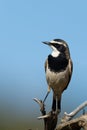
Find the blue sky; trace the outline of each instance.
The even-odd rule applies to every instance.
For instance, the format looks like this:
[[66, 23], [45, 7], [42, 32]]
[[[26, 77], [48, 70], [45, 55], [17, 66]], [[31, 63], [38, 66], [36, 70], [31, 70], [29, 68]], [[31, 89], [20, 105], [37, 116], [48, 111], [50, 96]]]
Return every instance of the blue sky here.
[[[48, 54], [52, 52], [49, 47], [42, 44], [42, 41], [49, 41], [55, 38], [60, 38], [65, 40], [68, 44], [70, 49], [71, 55], [73, 61], [74, 67], [72, 79], [69, 85], [69, 88], [64, 93], [62, 99], [62, 113], [65, 111], [69, 112], [71, 111], [80, 104], [87, 99], [87, 59], [86, 61], [87, 52], [87, 0], [82, 1], [76, 0], [71, 1], [69, 0], [63, 1], [65, 0], [59, 0], [49, 1], [51, 0], [44, 1], [36, 0], [38, 1], [30, 0], [17, 0], [13, 1], [9, 0], [1, 0], [0, 3], [0, 105], [0, 112], [2, 116], [0, 118], [1, 122], [0, 127], [2, 130], [6, 130], [7, 126], [9, 129], [19, 129], [24, 130], [30, 128], [28, 127], [34, 128], [31, 124], [31, 115], [34, 121], [37, 121], [36, 116], [40, 115], [38, 105], [31, 100], [36, 97], [43, 99], [46, 93], [47, 89], [47, 85], [45, 77], [44, 67], [44, 63]], [[46, 106], [50, 109], [51, 105], [52, 95], [52, 91], [46, 102]], [[37, 122], [39, 128], [40, 122]], [[21, 124], [19, 127], [17, 123]], [[35, 129], [38, 126], [36, 125]]]

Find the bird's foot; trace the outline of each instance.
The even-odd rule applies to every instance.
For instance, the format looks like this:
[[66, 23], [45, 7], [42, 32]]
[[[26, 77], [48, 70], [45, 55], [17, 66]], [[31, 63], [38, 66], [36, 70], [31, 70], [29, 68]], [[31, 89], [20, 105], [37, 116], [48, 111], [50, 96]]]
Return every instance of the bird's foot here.
[[55, 111], [59, 114], [61, 111], [62, 110], [58, 109]]
[[54, 110], [56, 111], [52, 110], [53, 115], [54, 114], [58, 114], [57, 115], [60, 113], [60, 109]]

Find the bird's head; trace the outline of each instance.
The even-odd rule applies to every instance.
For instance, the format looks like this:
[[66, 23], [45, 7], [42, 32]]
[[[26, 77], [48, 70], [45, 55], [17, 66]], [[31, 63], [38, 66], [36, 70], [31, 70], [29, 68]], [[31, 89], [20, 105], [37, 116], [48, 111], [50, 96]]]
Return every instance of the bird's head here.
[[54, 57], [60, 56], [58, 55], [61, 54], [61, 53], [67, 55], [68, 55], [68, 58], [70, 54], [69, 53], [69, 49], [67, 44], [64, 40], [60, 39], [55, 39], [53, 40], [49, 42], [47, 42], [47, 41], [42, 43], [49, 45], [52, 49], [53, 50], [51, 55]]

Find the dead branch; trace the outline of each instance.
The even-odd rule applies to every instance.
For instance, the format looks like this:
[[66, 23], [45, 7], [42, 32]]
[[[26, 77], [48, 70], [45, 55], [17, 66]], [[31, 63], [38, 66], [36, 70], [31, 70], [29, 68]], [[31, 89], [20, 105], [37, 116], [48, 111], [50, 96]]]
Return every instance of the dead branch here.
[[82, 128], [85, 130], [87, 130], [87, 114], [83, 115], [82, 116], [72, 120], [62, 123], [57, 126], [56, 130], [80, 130]]
[[65, 111], [64, 116], [61, 120], [62, 123], [70, 120], [81, 110], [86, 106], [87, 106], [87, 101], [86, 101], [80, 105], [70, 113], [69, 114], [66, 112]]
[[[87, 101], [86, 101], [80, 105], [70, 113], [69, 114], [65, 112], [64, 115], [65, 116], [61, 119], [61, 123], [57, 126], [56, 130], [80, 130], [82, 128], [85, 130], [87, 130], [87, 114], [81, 116], [75, 119], [72, 119], [76, 114], [86, 106], [87, 106]], [[46, 113], [44, 102], [41, 102], [43, 101], [36, 98], [34, 98], [34, 101], [37, 102], [40, 108], [40, 110], [42, 114], [43, 115], [37, 118], [39, 119], [43, 119], [44, 121], [44, 130], [54, 130], [56, 126], [58, 118], [58, 114], [60, 114], [52, 111], [51, 111], [48, 113]]]
[[50, 112], [46, 114], [44, 102], [43, 104], [42, 100], [40, 100], [36, 98], [34, 98], [34, 101], [37, 102], [40, 108], [40, 110], [42, 114], [43, 115], [37, 118], [39, 119], [43, 119], [44, 121], [44, 130], [54, 130], [56, 126], [57, 122], [57, 119], [58, 113], [53, 113], [55, 112], [51, 111]]

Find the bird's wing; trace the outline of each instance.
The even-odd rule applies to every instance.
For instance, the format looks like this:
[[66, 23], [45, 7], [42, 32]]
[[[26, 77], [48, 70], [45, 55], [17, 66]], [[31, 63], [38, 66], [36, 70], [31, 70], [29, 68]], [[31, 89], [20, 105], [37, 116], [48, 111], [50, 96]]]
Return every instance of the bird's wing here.
[[67, 88], [71, 79], [72, 74], [73, 70], [73, 63], [71, 59], [69, 59], [69, 77], [68, 82], [65, 89], [64, 90]]
[[71, 59], [69, 61], [69, 80], [67, 85], [68, 87], [69, 82], [70, 82], [73, 70], [73, 63]]
[[69, 75], [70, 75], [69, 79], [71, 79], [72, 74], [73, 70], [73, 63], [71, 59], [69, 61]]
[[48, 61], [47, 59], [45, 62], [45, 72], [46, 72]]

